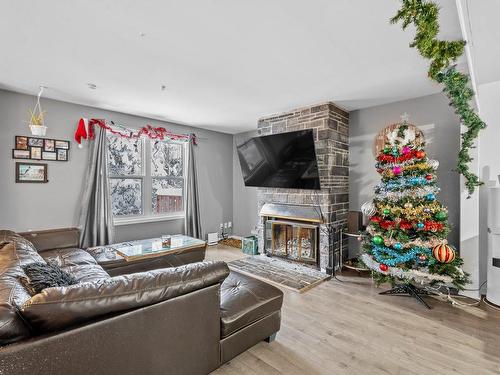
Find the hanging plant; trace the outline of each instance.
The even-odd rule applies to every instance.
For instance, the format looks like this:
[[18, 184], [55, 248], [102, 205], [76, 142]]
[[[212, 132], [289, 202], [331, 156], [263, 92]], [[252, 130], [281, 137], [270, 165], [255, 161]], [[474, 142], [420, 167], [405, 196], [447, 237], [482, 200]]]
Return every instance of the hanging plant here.
[[40, 85], [40, 90], [37, 97], [37, 101], [32, 111], [31, 109], [28, 110], [29, 116], [29, 125], [32, 135], [39, 136], [45, 136], [47, 128], [44, 124], [44, 117], [46, 112], [41, 109], [40, 99], [43, 92], [44, 87]]
[[469, 76], [458, 71], [453, 64], [463, 53], [465, 44], [464, 40], [452, 41], [444, 41], [436, 39], [439, 29], [438, 19], [439, 7], [433, 2], [422, 0], [402, 0], [402, 6], [395, 16], [391, 19], [391, 24], [401, 21], [403, 30], [407, 28], [410, 24], [414, 24], [417, 30], [414, 40], [409, 46], [417, 49], [422, 56], [431, 61], [428, 73], [429, 77], [439, 83], [444, 85], [444, 92], [450, 100], [450, 105], [454, 108], [462, 123], [467, 129], [461, 136], [462, 140], [461, 146], [458, 156], [457, 171], [464, 176], [466, 180], [465, 184], [470, 197], [478, 186], [484, 184], [479, 179], [477, 175], [471, 172], [469, 164], [473, 159], [470, 155], [470, 149], [474, 147], [474, 140], [478, 137], [480, 129], [484, 129], [486, 125], [474, 110], [470, 102], [473, 97], [474, 93], [469, 84]]

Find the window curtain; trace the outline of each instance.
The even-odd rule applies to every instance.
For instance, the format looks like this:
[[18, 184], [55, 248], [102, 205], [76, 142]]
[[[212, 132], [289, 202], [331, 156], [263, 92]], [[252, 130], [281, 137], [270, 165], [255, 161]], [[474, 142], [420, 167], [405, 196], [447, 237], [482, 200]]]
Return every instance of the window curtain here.
[[106, 130], [98, 126], [94, 127], [94, 140], [90, 142], [89, 156], [87, 169], [84, 179], [85, 186], [83, 190], [79, 222], [80, 234], [80, 246], [83, 248], [95, 246], [107, 245], [113, 243], [114, 235], [113, 219], [111, 205], [111, 199], [109, 189], [109, 184], [107, 174], [107, 143]]
[[193, 141], [193, 137], [189, 140], [188, 151], [188, 167], [186, 201], [185, 230], [185, 234], [189, 236], [201, 239], [202, 237], [202, 231], [199, 205], [198, 182], [195, 155], [195, 149]]

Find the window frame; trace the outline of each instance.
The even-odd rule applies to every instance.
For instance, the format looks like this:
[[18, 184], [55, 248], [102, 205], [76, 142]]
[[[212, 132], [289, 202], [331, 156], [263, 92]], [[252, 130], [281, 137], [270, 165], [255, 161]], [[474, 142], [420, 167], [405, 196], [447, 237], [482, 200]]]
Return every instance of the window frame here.
[[[161, 142], [170, 142], [182, 145], [183, 169], [182, 177], [156, 176], [152, 176], [152, 157], [151, 153], [153, 144], [156, 140], [147, 138], [140, 138], [142, 145], [142, 175], [112, 175], [108, 173], [108, 180], [128, 178], [141, 180], [141, 208], [142, 214], [136, 215], [113, 216], [113, 222], [115, 226], [127, 225], [131, 224], [155, 222], [184, 219], [185, 218], [186, 206], [185, 197], [187, 189], [187, 178], [188, 150], [187, 143], [182, 141], [170, 140], [157, 140]], [[163, 214], [157, 214], [153, 212], [153, 206], [152, 202], [153, 192], [152, 184], [154, 179], [183, 179], [182, 190], [182, 211]]]

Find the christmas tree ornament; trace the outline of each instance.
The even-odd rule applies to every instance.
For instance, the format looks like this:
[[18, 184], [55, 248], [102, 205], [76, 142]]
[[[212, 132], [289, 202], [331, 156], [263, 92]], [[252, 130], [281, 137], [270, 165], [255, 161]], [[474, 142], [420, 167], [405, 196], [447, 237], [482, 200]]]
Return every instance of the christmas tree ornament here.
[[422, 263], [423, 262], [427, 260], [427, 257], [424, 255], [422, 253], [419, 257], [419, 259]]
[[405, 203], [404, 206], [405, 208], [409, 209], [413, 208], [413, 204], [409, 202]]
[[372, 240], [375, 245], [382, 245], [384, 242], [383, 238], [379, 235], [375, 235], [377, 236], [374, 236]]
[[405, 155], [409, 154], [411, 150], [410, 147], [406, 146], [405, 145], [402, 149], [402, 154]]
[[397, 250], [401, 250], [403, 249], [403, 245], [399, 242], [397, 242], [393, 244], [393, 248]]
[[361, 210], [364, 215], [370, 217], [376, 213], [376, 207], [372, 201], [368, 201], [362, 204], [364, 205], [361, 206]]
[[391, 212], [389, 208], [388, 210], [387, 208], [383, 210], [383, 212], [384, 216], [388, 216], [390, 213]]
[[430, 159], [432, 160], [428, 160], [427, 163], [431, 169], [432, 168], [433, 170], [437, 170], [439, 166], [439, 161], [434, 159]]
[[427, 181], [431, 181], [433, 178], [433, 176], [429, 174], [428, 173], [425, 177]]
[[383, 151], [386, 155], [387, 154], [391, 151], [390, 147], [386, 147], [388, 146], [384, 147]]
[[385, 272], [387, 271], [389, 267], [385, 264], [382, 264], [382, 262], [379, 266], [380, 270]]
[[420, 222], [418, 223], [417, 224], [417, 228], [421, 230], [425, 228], [425, 224], [421, 222]]
[[379, 216], [372, 216], [370, 219], [371, 222], [378, 223], [382, 220], [381, 219]]
[[447, 216], [447, 212], [443, 211], [440, 211], [438, 212], [434, 215], [436, 219], [436, 220], [441, 221], [442, 221], [446, 220], [448, 215]]
[[435, 199], [435, 195], [432, 193], [430, 193], [426, 195], [426, 200], [430, 201], [434, 201]]
[[423, 159], [426, 155], [425, 151], [421, 150], [417, 150], [415, 154], [416, 158], [421, 159]]
[[455, 251], [452, 247], [446, 244], [440, 244], [442, 245], [435, 246], [432, 251], [433, 255], [435, 259], [442, 263], [450, 263], [454, 261], [456, 256]]
[[425, 212], [426, 214], [431, 213], [431, 209], [428, 208], [424, 208], [423, 210], [424, 214]]
[[396, 175], [401, 173], [402, 171], [401, 167], [399, 166], [394, 166], [392, 170], [392, 172]]
[[358, 242], [362, 242], [363, 241], [363, 237], [361, 235], [357, 237]]

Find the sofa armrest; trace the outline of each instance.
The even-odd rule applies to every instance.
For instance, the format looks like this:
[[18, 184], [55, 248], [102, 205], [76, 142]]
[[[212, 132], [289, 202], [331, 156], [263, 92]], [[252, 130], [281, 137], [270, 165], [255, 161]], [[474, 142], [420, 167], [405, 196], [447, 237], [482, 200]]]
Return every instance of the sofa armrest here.
[[20, 311], [23, 316], [37, 332], [49, 332], [110, 314], [131, 310], [163, 301], [201, 289], [215, 284], [219, 284], [229, 275], [229, 269], [225, 262], [201, 262], [174, 268], [161, 269], [116, 277], [64, 287], [48, 288], [34, 296], [23, 305]]
[[79, 247], [79, 240], [80, 232], [78, 228], [63, 228], [57, 229], [34, 231], [20, 233], [18, 234], [30, 241], [39, 253], [45, 250], [60, 248], [70, 248]]
[[220, 315], [219, 296], [219, 287], [217, 284], [152, 305], [96, 320], [62, 331], [49, 333], [11, 344], [0, 348], [0, 374], [21, 375], [43, 374], [102, 375], [116, 374], [125, 375], [151, 374], [200, 375], [208, 374], [219, 366]]

